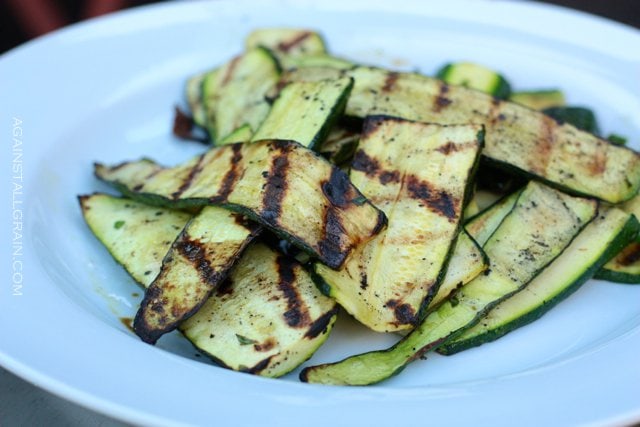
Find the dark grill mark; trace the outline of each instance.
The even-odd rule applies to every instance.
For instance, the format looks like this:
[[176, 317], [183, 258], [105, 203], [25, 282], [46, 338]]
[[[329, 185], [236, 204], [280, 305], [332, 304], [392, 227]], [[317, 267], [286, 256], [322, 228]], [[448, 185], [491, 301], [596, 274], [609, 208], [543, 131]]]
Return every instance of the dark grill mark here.
[[238, 171], [240, 163], [242, 159], [242, 144], [234, 144], [232, 147], [233, 155], [232, 155], [230, 168], [223, 178], [218, 194], [210, 199], [212, 203], [221, 203], [227, 200], [228, 196], [232, 192], [237, 180], [240, 177]]
[[389, 92], [393, 90], [395, 86], [400, 75], [399, 73], [395, 72], [389, 72], [386, 77], [384, 85], [382, 88], [382, 92]]
[[323, 240], [319, 242], [319, 250], [323, 257], [326, 264], [333, 268], [339, 267], [346, 257], [347, 249], [343, 243], [343, 238], [347, 233], [342, 223], [342, 219], [337, 208], [347, 208], [353, 204], [353, 200], [358, 197], [363, 197], [355, 189], [350, 182], [346, 174], [337, 168], [333, 168], [329, 181], [323, 182], [322, 187], [323, 193], [330, 204], [326, 206], [324, 214], [324, 235]]
[[254, 346], [254, 350], [258, 352], [265, 352], [270, 350], [274, 348], [276, 344], [275, 340], [274, 339], [270, 337], [262, 343], [256, 344]]
[[289, 166], [289, 161], [288, 157], [291, 147], [283, 145], [279, 147], [282, 153], [274, 158], [266, 181], [266, 185], [263, 196], [263, 209], [260, 215], [264, 220], [273, 225], [277, 225], [281, 212], [281, 206], [287, 191], [287, 174]]
[[349, 180], [348, 176], [344, 172], [337, 168], [332, 168], [332, 171], [329, 180], [322, 183], [322, 190], [324, 195], [333, 206], [343, 208], [348, 208], [353, 199], [354, 188]]
[[440, 152], [445, 155], [448, 155], [453, 152], [457, 152], [459, 148], [458, 145], [451, 141], [449, 141], [444, 145], [437, 148], [436, 151]]
[[385, 121], [392, 119], [390, 116], [378, 115], [373, 116], [369, 116], [364, 122], [361, 132], [360, 139], [365, 139], [375, 132], [381, 124], [382, 125]]
[[399, 171], [395, 170], [393, 171], [385, 171], [381, 172], [379, 176], [379, 180], [381, 184], [385, 185], [391, 182], [399, 182], [400, 178], [400, 174]]
[[257, 374], [261, 372], [268, 367], [273, 356], [269, 356], [269, 357], [264, 359], [251, 368], [246, 368], [240, 369], [241, 372], [245, 372], [251, 374]]
[[435, 99], [433, 108], [435, 112], [440, 112], [444, 108], [451, 104], [453, 102], [446, 96], [449, 90], [449, 86], [443, 82], [439, 82], [439, 92]]
[[432, 189], [428, 183], [423, 181], [419, 181], [415, 176], [408, 176], [406, 179], [406, 187], [411, 198], [422, 200], [427, 207], [434, 212], [444, 216], [451, 222], [455, 222], [457, 218], [457, 209], [458, 201], [445, 191]]
[[206, 257], [206, 250], [202, 243], [196, 240], [191, 240], [184, 236], [175, 242], [172, 249], [174, 250], [188, 260], [198, 272], [202, 281], [203, 282], [211, 286], [216, 286], [220, 278], [220, 274], [216, 269], [212, 268]]
[[338, 312], [338, 308], [336, 305], [334, 308], [324, 314], [313, 322], [311, 324], [304, 336], [306, 338], [311, 339], [315, 338], [321, 334], [326, 332], [328, 326], [332, 319]]
[[607, 167], [607, 153], [605, 148], [600, 143], [596, 147], [596, 151], [592, 158], [592, 161], [590, 162], [589, 169], [590, 173], [595, 176], [601, 175], [606, 171]]
[[407, 324], [415, 324], [418, 320], [414, 309], [410, 305], [405, 303], [401, 305], [401, 301], [392, 299], [386, 302], [386, 307], [390, 308], [394, 310], [394, 315], [397, 320], [394, 324], [397, 326]]
[[618, 261], [622, 266], [628, 266], [640, 261], [640, 243], [633, 243], [624, 248]]
[[278, 287], [283, 294], [287, 302], [287, 310], [283, 315], [287, 325], [293, 328], [299, 328], [308, 325], [310, 322], [309, 314], [307, 309], [299, 295], [295, 286], [295, 263], [283, 256], [277, 258], [279, 280]]
[[184, 191], [186, 191], [192, 184], [193, 180], [202, 169], [202, 164], [205, 154], [199, 156], [198, 160], [194, 166], [189, 172], [187, 176], [183, 182], [177, 190], [170, 195], [174, 199], [178, 199]]
[[233, 293], [233, 282], [230, 278], [226, 278], [220, 285], [219, 284], [215, 292], [218, 297], [222, 297], [228, 295], [232, 295]]
[[378, 173], [380, 166], [377, 160], [368, 156], [364, 150], [357, 150], [354, 156], [351, 166], [352, 169], [363, 172], [368, 176], [374, 177]]
[[278, 44], [277, 49], [285, 53], [289, 52], [293, 48], [298, 45], [311, 36], [311, 32], [303, 32], [293, 39], [287, 42], [282, 42]]

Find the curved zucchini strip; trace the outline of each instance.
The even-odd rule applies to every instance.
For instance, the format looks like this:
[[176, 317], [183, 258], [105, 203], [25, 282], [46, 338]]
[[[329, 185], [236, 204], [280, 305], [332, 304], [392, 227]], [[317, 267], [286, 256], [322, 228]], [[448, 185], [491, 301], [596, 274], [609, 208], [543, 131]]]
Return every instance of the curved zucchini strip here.
[[640, 284], [640, 241], [634, 241], [625, 247], [612, 258], [595, 274], [594, 278], [618, 283], [633, 284]]
[[428, 305], [427, 311], [432, 310], [450, 296], [455, 291], [472, 280], [488, 268], [489, 264], [488, 258], [476, 241], [463, 229], [460, 232], [453, 250], [446, 273], [439, 287], [437, 292]]
[[109, 251], [115, 260], [122, 265], [133, 278], [144, 287], [149, 286], [160, 271], [163, 258], [192, 215], [175, 210], [151, 206], [128, 199], [115, 197], [107, 194], [97, 193], [78, 197], [81, 206], [83, 217], [93, 233]]
[[459, 86], [451, 86], [439, 80], [413, 73], [399, 73], [371, 67], [359, 67], [349, 70], [337, 70], [326, 67], [295, 69], [284, 74], [281, 81], [303, 81], [350, 76], [356, 81], [346, 108], [345, 115], [362, 118], [374, 114], [385, 114], [412, 120], [442, 124], [467, 123], [483, 123], [486, 129], [485, 146], [482, 153], [487, 162], [529, 178], [533, 178], [572, 194], [594, 197], [614, 204], [630, 199], [640, 189], [640, 156], [628, 148], [617, 146], [596, 136], [580, 130], [569, 124], [560, 124], [545, 114], [512, 102], [499, 100], [485, 93]]
[[270, 50], [284, 69], [295, 67], [298, 64], [296, 60], [303, 57], [323, 55], [327, 54], [326, 46], [320, 34], [311, 30], [291, 28], [265, 28], [252, 31], [245, 39], [245, 46], [247, 50], [262, 47]]
[[271, 139], [278, 139], [298, 141], [310, 149], [314, 149], [316, 145], [324, 141], [337, 119], [343, 114], [347, 100], [353, 86], [353, 80], [349, 78], [314, 82], [295, 82], [286, 86], [280, 93], [266, 118], [253, 136], [252, 141]]
[[[610, 260], [595, 274], [595, 278], [619, 283], [634, 284], [640, 284], [640, 240], [629, 244], [624, 248]], [[640, 196], [637, 196], [618, 207], [623, 210], [640, 218]]]
[[220, 364], [231, 369], [271, 377], [284, 375], [309, 358], [326, 339], [337, 316], [337, 307], [334, 301], [322, 295], [313, 283], [307, 271], [297, 262], [280, 254], [263, 244], [253, 244], [246, 252], [225, 282], [196, 314], [180, 325], [180, 330], [195, 346]]
[[360, 145], [352, 163], [350, 176], [353, 182], [372, 202], [386, 213], [389, 219], [389, 227], [367, 244], [357, 247], [342, 269], [337, 271], [320, 264], [314, 264], [315, 277], [322, 278], [322, 288], [330, 288], [330, 295], [355, 318], [373, 330], [389, 332], [409, 329], [419, 322], [423, 311], [436, 292], [444, 276], [460, 226], [460, 220], [483, 141], [483, 127], [476, 125], [441, 126], [385, 117], [371, 117], [366, 120]]
[[584, 228], [566, 249], [524, 289], [496, 306], [477, 324], [456, 338], [439, 347], [438, 352], [445, 354], [451, 354], [495, 340], [518, 328], [533, 322], [575, 291], [583, 284], [615, 253], [636, 237], [640, 226], [634, 216], [613, 208], [606, 210]]
[[175, 329], [179, 323], [193, 315], [225, 278], [246, 247], [260, 231], [259, 227], [248, 223], [239, 215], [215, 206], [207, 206], [189, 222], [170, 248], [163, 261], [161, 271], [146, 291], [133, 323], [133, 329], [142, 340], [148, 343], [155, 343], [162, 335]]
[[475, 63], [465, 62], [445, 64], [437, 73], [436, 77], [452, 85], [458, 85], [481, 91], [500, 99], [505, 99], [509, 97], [511, 93], [511, 87], [507, 80], [500, 74], [484, 66]]
[[520, 195], [520, 190], [499, 200], [485, 210], [468, 220], [465, 224], [465, 229], [476, 242], [482, 247], [495, 231], [506, 216], [512, 210]]
[[554, 107], [564, 106], [566, 102], [564, 94], [560, 89], [546, 89], [544, 90], [520, 91], [511, 93], [508, 100], [535, 110], [543, 110], [547, 108]]
[[[251, 144], [237, 144], [214, 148], [184, 164], [173, 168], [164, 168], [147, 159], [125, 163], [111, 167], [95, 164], [95, 175], [132, 198], [156, 205], [175, 207], [215, 205], [238, 212], [264, 225], [332, 268], [339, 268], [354, 247], [371, 239], [385, 227], [386, 219], [384, 213], [372, 205], [349, 180], [346, 174], [315, 153], [292, 141], [262, 141]], [[318, 218], [312, 222], [308, 218]]]
[[451, 298], [427, 316], [423, 322], [391, 348], [350, 357], [340, 362], [306, 368], [299, 374], [302, 381], [327, 384], [364, 385], [379, 382], [399, 372], [409, 363], [428, 351], [435, 349], [477, 323], [487, 312], [501, 301], [522, 289], [567, 247], [574, 237], [595, 215], [598, 206], [594, 201], [572, 197], [536, 183], [530, 183], [522, 193], [511, 211], [483, 247], [490, 260], [490, 268], [487, 274], [480, 275], [463, 287]]
[[215, 70], [206, 74], [202, 83], [202, 92], [204, 107], [206, 114], [206, 127], [213, 142], [219, 145], [221, 141], [230, 142], [226, 137], [240, 127], [247, 125], [254, 131], [258, 128], [269, 112], [270, 106], [265, 96], [278, 81], [280, 73], [279, 65], [268, 50], [261, 48], [255, 48], [248, 51]]

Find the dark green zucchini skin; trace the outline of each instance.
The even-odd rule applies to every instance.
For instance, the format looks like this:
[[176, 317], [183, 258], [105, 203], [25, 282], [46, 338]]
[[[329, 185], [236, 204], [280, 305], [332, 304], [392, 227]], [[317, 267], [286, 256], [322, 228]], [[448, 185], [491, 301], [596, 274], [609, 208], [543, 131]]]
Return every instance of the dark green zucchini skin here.
[[640, 284], [640, 243], [637, 239], [624, 248], [599, 270], [595, 274], [593, 278], [617, 283], [630, 284]]
[[558, 106], [544, 109], [542, 112], [553, 118], [560, 123], [569, 123], [577, 128], [593, 134], [599, 134], [599, 128], [595, 114], [591, 109], [583, 107], [571, 106]]
[[450, 340], [437, 349], [438, 353], [449, 355], [494, 341], [519, 328], [529, 324], [538, 319], [577, 290], [586, 282], [594, 276], [607, 261], [629, 243], [635, 239], [640, 229], [640, 225], [634, 215], [630, 215], [627, 221], [609, 245], [601, 254], [597, 261], [588, 267], [567, 286], [554, 296], [550, 297], [542, 295], [543, 299], [538, 306], [513, 320], [495, 328], [489, 329], [485, 332], [465, 339], [463, 335], [456, 339]]

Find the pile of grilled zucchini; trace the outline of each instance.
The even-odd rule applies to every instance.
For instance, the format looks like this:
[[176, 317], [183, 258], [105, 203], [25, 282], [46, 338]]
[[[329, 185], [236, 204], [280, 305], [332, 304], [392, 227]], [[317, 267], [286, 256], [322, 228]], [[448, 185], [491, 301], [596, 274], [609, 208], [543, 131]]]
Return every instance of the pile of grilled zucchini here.
[[254, 31], [246, 39], [246, 51], [224, 64], [189, 78], [185, 90], [190, 112], [176, 114], [176, 135], [199, 140], [204, 133], [209, 146], [198, 156], [182, 164], [164, 167], [147, 158], [111, 165], [95, 164], [95, 176], [122, 193], [122, 198], [100, 193], [78, 197], [87, 225], [120, 264], [146, 289], [132, 328], [144, 342], [155, 343], [163, 334], [177, 329], [200, 350], [222, 366], [239, 371], [273, 377], [284, 375], [306, 361], [328, 337], [340, 308], [374, 331], [403, 333], [397, 344], [386, 350], [357, 355], [335, 363], [304, 368], [299, 376], [304, 382], [361, 385], [383, 381], [431, 349], [446, 355], [489, 342], [539, 317], [592, 277], [625, 283], [640, 283], [639, 213], [640, 157], [618, 137], [599, 137], [595, 117], [587, 108], [566, 106], [563, 93], [556, 89], [515, 93], [503, 76], [475, 63], [446, 64], [434, 77], [361, 65], [329, 54], [320, 35], [308, 30], [274, 28]]

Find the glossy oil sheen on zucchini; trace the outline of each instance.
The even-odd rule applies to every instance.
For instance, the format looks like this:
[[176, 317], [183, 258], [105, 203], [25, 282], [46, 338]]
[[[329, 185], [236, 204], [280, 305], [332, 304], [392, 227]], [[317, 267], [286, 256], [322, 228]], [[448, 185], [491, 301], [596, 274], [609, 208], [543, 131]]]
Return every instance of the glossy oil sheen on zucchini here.
[[145, 159], [109, 167], [97, 163], [95, 170], [96, 176], [110, 184], [132, 198], [157, 205], [179, 207], [216, 205], [239, 212], [264, 225], [333, 268], [339, 268], [354, 247], [369, 240], [383, 229], [386, 222], [385, 214], [372, 205], [349, 180], [346, 174], [315, 153], [294, 142], [286, 141], [262, 141], [251, 144], [237, 144], [214, 148], [180, 166], [167, 168]]
[[181, 321], [194, 314], [226, 277], [229, 271], [240, 257], [244, 249], [260, 231], [260, 227], [248, 222], [240, 215], [216, 206], [207, 206], [189, 222], [170, 248], [163, 261], [161, 271], [146, 291], [133, 323], [133, 329], [142, 340], [148, 343], [155, 343], [160, 336], [176, 328]]
[[280, 92], [267, 117], [252, 137], [253, 141], [268, 139], [276, 139], [297, 141], [311, 149], [325, 140], [330, 130], [338, 119], [343, 113], [349, 95], [353, 85], [353, 80], [348, 78], [314, 82], [294, 82], [288, 85]]
[[192, 216], [184, 212], [158, 207], [151, 206], [128, 199], [116, 197], [106, 194], [97, 193], [90, 195], [78, 196], [84, 218], [93, 233], [109, 251], [116, 261], [123, 265], [127, 272], [139, 283], [145, 287], [149, 286], [160, 271], [162, 260], [172, 244]]
[[260, 243], [250, 246], [226, 281], [202, 307], [199, 311], [180, 326], [180, 330], [197, 348], [206, 353], [223, 366], [235, 370], [272, 377], [284, 375], [309, 358], [326, 339], [337, 315], [337, 306], [333, 300], [321, 294], [315, 286], [308, 273], [301, 265]]
[[444, 344], [438, 351], [445, 354], [451, 354], [495, 340], [516, 329], [533, 322], [575, 291], [583, 284], [615, 253], [637, 235], [639, 225], [634, 216], [615, 208], [608, 209], [604, 208], [602, 213], [584, 228], [561, 254], [521, 291], [502, 302], [495, 307], [473, 327], [467, 330], [455, 339]]
[[386, 114], [412, 120], [443, 124], [462, 123], [480, 123], [486, 126], [485, 147], [482, 154], [488, 162], [528, 177], [532, 177], [573, 194], [591, 196], [613, 203], [621, 202], [634, 196], [640, 187], [640, 157], [632, 150], [614, 145], [605, 140], [566, 124], [560, 124], [546, 115], [515, 103], [496, 99], [485, 93], [459, 86], [449, 85], [439, 80], [413, 73], [399, 73], [371, 67], [357, 67], [350, 70], [338, 70], [327, 68], [304, 68], [285, 73], [283, 80], [313, 80], [349, 76], [354, 78], [355, 83], [346, 108], [346, 115], [362, 118], [374, 114]]
[[594, 201], [572, 197], [537, 183], [530, 183], [522, 193], [511, 211], [485, 244], [484, 249], [490, 260], [490, 267], [487, 274], [482, 274], [460, 289], [455, 295], [429, 314], [421, 324], [390, 349], [357, 355], [336, 363], [305, 368], [300, 375], [302, 381], [327, 384], [364, 385], [381, 381], [399, 372], [409, 363], [428, 351], [436, 348], [478, 322], [480, 318], [501, 301], [523, 288], [566, 248], [572, 240], [596, 213], [597, 206]]
[[423, 310], [435, 294], [444, 276], [459, 229], [462, 211], [482, 145], [483, 131], [479, 125], [442, 126], [408, 121], [394, 118], [373, 116], [366, 120], [359, 146], [351, 166], [351, 180], [372, 202], [386, 213], [389, 219], [389, 227], [367, 244], [357, 247], [342, 269], [337, 271], [316, 263], [314, 270], [323, 287], [354, 317], [373, 330], [390, 332], [408, 329], [416, 325]]

